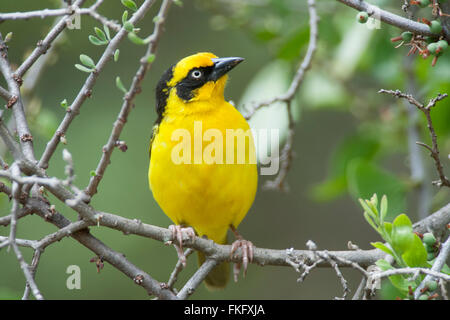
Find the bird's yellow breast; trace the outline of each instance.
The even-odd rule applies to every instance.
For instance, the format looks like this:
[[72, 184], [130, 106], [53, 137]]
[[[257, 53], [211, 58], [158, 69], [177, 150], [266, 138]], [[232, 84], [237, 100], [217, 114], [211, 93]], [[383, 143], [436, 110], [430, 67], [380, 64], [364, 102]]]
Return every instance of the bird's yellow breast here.
[[[159, 125], [151, 147], [151, 156], [149, 170], [149, 183], [155, 199], [166, 214], [174, 223], [192, 226], [200, 236], [205, 235], [216, 242], [223, 243], [230, 224], [237, 227], [245, 216], [253, 203], [257, 187], [257, 171], [254, 142], [248, 124], [239, 112], [223, 99], [216, 99], [196, 101], [178, 106], [184, 110], [167, 114]], [[245, 146], [239, 145], [239, 132], [245, 136]], [[244, 163], [238, 161], [241, 152], [245, 152]], [[228, 134], [237, 134], [238, 139], [230, 138]], [[177, 105], [167, 106], [175, 110]], [[187, 108], [197, 111], [191, 113]], [[232, 162], [230, 154], [234, 155]], [[186, 142], [187, 136], [191, 139]]]

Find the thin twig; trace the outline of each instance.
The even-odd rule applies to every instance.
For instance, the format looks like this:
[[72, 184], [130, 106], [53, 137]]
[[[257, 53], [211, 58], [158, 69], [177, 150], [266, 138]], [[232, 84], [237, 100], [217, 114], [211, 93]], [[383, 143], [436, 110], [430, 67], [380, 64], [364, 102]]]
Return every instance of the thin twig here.
[[151, 41], [144, 56], [140, 60], [141, 64], [134, 77], [130, 88], [124, 95], [122, 107], [113, 126], [113, 128], [107, 143], [102, 149], [102, 155], [95, 172], [95, 176], [91, 177], [90, 181], [85, 190], [86, 195], [90, 197], [97, 193], [97, 188], [110, 162], [111, 155], [114, 150], [124, 126], [127, 121], [128, 116], [133, 106], [133, 103], [136, 96], [141, 91], [140, 86], [147, 72], [150, 68], [152, 64], [148, 58], [155, 54], [156, 50], [162, 31], [163, 25], [166, 19], [172, 0], [164, 0], [157, 16], [153, 33], [151, 36]]
[[1, 86], [0, 87], [0, 97], [2, 97], [5, 101], [9, 102], [12, 97], [12, 95], [5, 89]]
[[62, 16], [67, 15], [71, 15], [75, 14], [76, 10], [73, 6], [68, 6], [70, 7], [59, 9], [47, 9], [32, 11], [22, 12], [0, 13], [0, 22], [7, 20], [22, 20], [26, 19], [27, 20], [33, 18], [40, 18], [42, 19], [52, 17]]
[[[178, 278], [179, 273], [184, 269], [183, 264], [184, 263], [180, 260], [178, 260], [171, 274], [167, 283], [167, 285], [168, 289], [173, 290], [173, 287]], [[189, 248], [185, 250], [184, 255], [186, 258], [191, 254], [195, 251], [194, 250], [190, 248]]]
[[18, 133], [23, 153], [26, 158], [32, 161], [34, 160], [33, 138], [30, 131], [26, 117], [24, 108], [21, 97], [20, 88], [19, 89], [21, 80], [14, 76], [12, 69], [8, 60], [8, 52], [7, 47], [0, 34], [0, 69], [8, 86], [8, 89], [12, 96], [17, 98], [12, 106], [13, 114], [16, 125], [16, 129]]
[[309, 18], [310, 34], [308, 48], [302, 62], [297, 70], [295, 75], [287, 91], [283, 94], [272, 98], [268, 100], [262, 101], [255, 103], [247, 109], [246, 119], [250, 119], [257, 110], [265, 106], [271, 105], [276, 102], [287, 102], [292, 100], [297, 92], [304, 78], [306, 71], [310, 68], [312, 61], [313, 57], [317, 47], [318, 33], [318, 24], [319, 18], [316, 11], [315, 4], [315, 0], [308, 0], [308, 5], [310, 20]]
[[429, 146], [421, 142], [416, 143], [425, 147], [430, 151], [430, 155], [434, 160], [435, 164], [440, 180], [433, 183], [440, 187], [445, 186], [450, 187], [450, 180], [445, 176], [442, 164], [439, 157], [439, 150], [437, 142], [437, 136], [434, 129], [431, 117], [431, 111], [438, 101], [445, 99], [449, 95], [445, 94], [439, 94], [434, 98], [431, 99], [426, 106], [415, 99], [412, 95], [403, 93], [399, 90], [388, 90], [382, 89], [378, 91], [381, 93], [390, 94], [398, 98], [403, 98], [407, 100], [412, 104], [416, 106], [419, 110], [423, 112], [426, 117], [427, 121], [427, 126], [431, 137], [432, 143], [432, 147]]
[[304, 78], [306, 72], [310, 67], [317, 47], [318, 33], [318, 24], [319, 18], [317, 14], [315, 0], [308, 0], [309, 20], [310, 34], [308, 48], [302, 62], [297, 70], [295, 75], [287, 91], [283, 94], [274, 97], [268, 100], [255, 103], [247, 109], [246, 119], [250, 119], [260, 108], [271, 105], [276, 102], [282, 102], [286, 103], [288, 119], [288, 131], [287, 138], [280, 157], [281, 167], [277, 177], [273, 180], [267, 182], [265, 187], [269, 189], [277, 188], [285, 191], [286, 187], [285, 179], [291, 166], [292, 158], [292, 151], [294, 135], [294, 119], [293, 119], [291, 103], [295, 96]]
[[196, 289], [206, 277], [210, 272], [219, 262], [214, 259], [206, 259], [206, 260], [195, 273], [188, 281], [185, 285], [180, 291], [177, 296], [180, 299], [184, 300], [194, 293]]
[[[40, 249], [36, 249], [34, 252], [31, 264], [29, 270], [30, 268], [30, 272], [33, 279], [35, 279], [35, 275], [40, 261], [42, 251]], [[27, 281], [22, 299], [23, 300], [28, 300], [30, 292], [32, 291], [32, 289], [29, 283]]]
[[[32, 52], [18, 68], [15, 72], [15, 76], [19, 79], [23, 77], [28, 70], [37, 60], [41, 56], [47, 52], [53, 42], [66, 27], [68, 22], [70, 22], [72, 18], [70, 15], [65, 17], [61, 18], [59, 22], [54, 26], [42, 41], [38, 41], [38, 45], [36, 47]], [[86, 0], [78, 0], [72, 5], [75, 7], [81, 7]]]
[[432, 277], [436, 277], [442, 279], [446, 281], [450, 281], [450, 275], [443, 273], [432, 270], [434, 269], [422, 268], [408, 268], [410, 267], [406, 268], [391, 269], [377, 273], [376, 273], [372, 275], [373, 279], [379, 279], [389, 277], [395, 275], [411, 274], [414, 275], [422, 273], [422, 274], [431, 275]]
[[[10, 234], [8, 242], [10, 247], [12, 247], [22, 269], [27, 282], [30, 287], [32, 292], [36, 299], [40, 300], [44, 299], [34, 280], [34, 278], [30, 270], [28, 265], [25, 261], [21, 252], [16, 242], [17, 216], [20, 206], [20, 199], [19, 201], [21, 186], [19, 183], [15, 182], [14, 181], [12, 189], [13, 202], [11, 211]], [[20, 174], [20, 170], [17, 164], [15, 162], [11, 167], [12, 174], [16, 175]]]
[[[74, 119], [79, 113], [82, 106], [86, 99], [91, 96], [93, 88], [99, 75], [106, 65], [108, 61], [110, 61], [115, 51], [121, 42], [127, 35], [128, 31], [122, 28], [110, 41], [95, 67], [95, 71], [91, 72], [71, 105], [67, 109], [67, 113], [59, 125], [55, 133], [47, 144], [47, 145], [39, 161], [39, 166], [42, 168], [47, 168], [50, 159], [54, 153], [60, 141], [61, 136], [65, 135], [68, 128]], [[155, 1], [156, 0], [146, 0], [128, 21], [134, 25], [143, 18], [148, 10]]]

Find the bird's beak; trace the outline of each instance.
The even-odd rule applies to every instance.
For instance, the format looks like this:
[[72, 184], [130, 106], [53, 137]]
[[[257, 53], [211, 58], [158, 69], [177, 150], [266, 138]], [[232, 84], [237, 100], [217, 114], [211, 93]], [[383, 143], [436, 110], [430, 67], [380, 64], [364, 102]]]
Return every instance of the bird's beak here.
[[211, 60], [215, 63], [214, 64], [213, 70], [209, 77], [210, 82], [211, 81], [216, 81], [231, 70], [232, 69], [238, 64], [244, 60], [244, 58], [238, 57], [227, 57], [225, 58], [214, 58]]

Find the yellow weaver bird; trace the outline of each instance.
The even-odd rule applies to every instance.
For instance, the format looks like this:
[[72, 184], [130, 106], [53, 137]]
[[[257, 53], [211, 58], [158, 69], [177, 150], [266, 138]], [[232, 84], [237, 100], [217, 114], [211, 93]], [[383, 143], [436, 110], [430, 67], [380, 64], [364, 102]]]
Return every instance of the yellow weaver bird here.
[[[254, 142], [248, 124], [242, 115], [229, 103], [224, 99], [224, 90], [228, 78], [227, 73], [245, 59], [236, 57], [219, 58], [213, 54], [204, 52], [188, 56], [169, 68], [163, 75], [156, 88], [156, 109], [158, 116], [154, 127], [150, 146], [149, 185], [155, 199], [164, 212], [176, 224], [169, 227], [173, 233], [174, 243], [180, 260], [184, 265], [186, 261], [182, 247], [183, 233], [190, 237], [194, 236], [193, 228], [198, 236], [205, 236], [219, 244], [227, 244], [227, 232], [230, 227], [237, 239], [232, 246], [232, 254], [240, 247], [242, 251], [244, 275], [249, 261], [253, 256], [253, 244], [240, 236], [236, 229], [246, 215], [254, 200], [257, 188], [257, 168], [256, 161], [249, 161], [256, 158]], [[215, 267], [206, 278], [205, 282], [209, 288], [220, 288], [225, 286], [229, 277], [229, 267], [226, 262]], [[237, 143], [229, 143], [227, 134], [237, 132], [246, 132], [247, 143], [243, 147]], [[235, 157], [239, 158], [239, 152], [244, 152], [246, 161], [234, 163]], [[185, 142], [180, 152], [180, 137], [191, 137], [191, 141]], [[236, 263], [234, 270], [236, 281], [241, 263]], [[203, 263], [205, 259], [204, 253], [199, 252], [199, 264]], [[195, 143], [198, 138], [203, 140], [200, 147]], [[227, 137], [226, 141], [221, 144], [220, 137]], [[208, 138], [211, 143], [205, 143]], [[196, 158], [199, 154], [201, 159]]]

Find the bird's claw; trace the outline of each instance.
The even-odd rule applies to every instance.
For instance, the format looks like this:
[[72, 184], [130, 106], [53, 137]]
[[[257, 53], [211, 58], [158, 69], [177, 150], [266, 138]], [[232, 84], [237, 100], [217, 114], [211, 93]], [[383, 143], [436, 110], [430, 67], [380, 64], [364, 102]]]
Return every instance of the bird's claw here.
[[[246, 275], [247, 271], [248, 263], [253, 261], [253, 250], [254, 246], [252, 242], [247, 240], [241, 239], [237, 239], [239, 240], [234, 241], [231, 247], [231, 251], [230, 256], [233, 258], [234, 253], [236, 252], [238, 248], [241, 248], [242, 254], [242, 262], [244, 278]], [[241, 262], [239, 262], [234, 264], [233, 272], [234, 276], [234, 281], [237, 282], [241, 267]]]
[[183, 238], [187, 238], [191, 240], [195, 239], [195, 231], [190, 227], [182, 227], [179, 225], [171, 225], [170, 224], [169, 229], [172, 233], [172, 240], [167, 242], [169, 243], [167, 244], [173, 244], [176, 250], [178, 257], [179, 261], [182, 263], [183, 267], [186, 267], [186, 260], [187, 260], [183, 250]]

